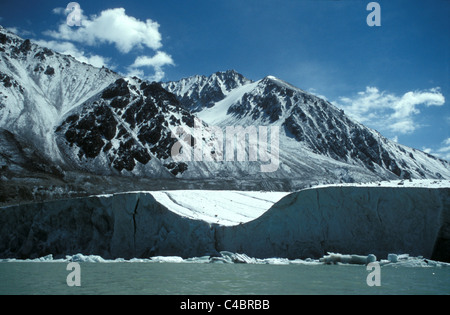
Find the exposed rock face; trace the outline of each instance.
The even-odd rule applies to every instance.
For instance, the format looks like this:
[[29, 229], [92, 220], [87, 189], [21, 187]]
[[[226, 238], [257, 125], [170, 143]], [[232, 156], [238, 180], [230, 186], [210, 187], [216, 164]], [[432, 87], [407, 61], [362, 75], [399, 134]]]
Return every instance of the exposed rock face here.
[[[78, 109], [74, 110], [56, 130], [59, 147], [68, 156], [76, 155], [79, 159], [72, 159], [76, 166], [84, 169], [86, 163], [94, 163], [97, 171], [106, 172], [113, 170], [117, 172], [127, 171], [137, 173], [141, 175], [158, 173], [165, 168], [167, 178], [170, 172], [174, 175], [182, 174], [187, 168], [187, 164], [171, 162], [170, 158], [171, 149], [176, 141], [172, 136], [172, 130], [185, 124], [189, 126], [193, 118], [192, 114], [182, 109], [174, 95], [166, 91], [157, 83], [150, 83], [134, 78], [128, 80], [120, 79], [106, 88], [101, 94], [89, 100]], [[147, 165], [153, 158], [157, 158], [153, 167], [148, 167], [147, 171], [140, 172], [136, 169], [139, 164], [143, 166]]]
[[[192, 187], [203, 181], [221, 189], [237, 188], [292, 191], [325, 183], [360, 182], [402, 179], [450, 179], [450, 163], [414, 149], [392, 142], [378, 133], [348, 118], [345, 113], [324, 100], [272, 76], [253, 82], [235, 71], [217, 72], [208, 77], [196, 76], [162, 84], [146, 82], [135, 78], [126, 78], [105, 68], [97, 68], [19, 37], [0, 26], [0, 128], [11, 134], [0, 132], [1, 154], [11, 149], [9, 139], [15, 138], [26, 150], [14, 150], [14, 154], [2, 154], [0, 158], [0, 203], [32, 201], [36, 189], [50, 192], [42, 195], [51, 199], [53, 195], [72, 197], [79, 195], [52, 194], [55, 190], [74, 191], [83, 194], [91, 189], [85, 189], [87, 174], [91, 177], [90, 187], [96, 186], [95, 193], [123, 191], [125, 186], [118, 184], [118, 190], [111, 190], [110, 181], [103, 181], [105, 176], [119, 178], [123, 183], [134, 177], [136, 183], [151, 179], [172, 180], [171, 187]], [[39, 166], [31, 173], [23, 161], [28, 160], [31, 152], [39, 157]], [[255, 131], [278, 129], [280, 136], [254, 137]], [[260, 149], [256, 158], [253, 152], [266, 146], [271, 153], [269, 161], [263, 159], [265, 154]], [[227, 127], [236, 127], [229, 137], [237, 141], [221, 141], [222, 136], [228, 136]], [[269, 138], [274, 139], [274, 150], [268, 148]], [[203, 120], [196, 125], [195, 116]], [[73, 182], [82, 184], [73, 188]], [[59, 173], [66, 173], [63, 180]], [[178, 154], [182, 159], [172, 158]], [[65, 182], [68, 174], [73, 176]], [[141, 186], [136, 190], [148, 189]]]
[[379, 257], [386, 257], [390, 253], [403, 253], [450, 262], [450, 189], [367, 187], [330, 187], [305, 190], [290, 194], [281, 200], [260, 217], [247, 223], [233, 226], [220, 226], [210, 222], [189, 219], [172, 212], [149, 193], [133, 193], [66, 200], [22, 206], [0, 208], [0, 258], [33, 258], [53, 254], [55, 258], [78, 253], [97, 255], [107, 258], [147, 258], [153, 256], [168, 256], [195, 257], [215, 254], [221, 251], [239, 252], [258, 258], [278, 257], [291, 258], [319, 258], [328, 252], [365, 255], [374, 254]]

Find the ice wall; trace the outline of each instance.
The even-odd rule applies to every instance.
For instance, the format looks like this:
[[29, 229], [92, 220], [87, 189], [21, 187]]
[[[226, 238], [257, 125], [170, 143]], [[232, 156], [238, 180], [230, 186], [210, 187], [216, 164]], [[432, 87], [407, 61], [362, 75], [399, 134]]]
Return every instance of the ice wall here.
[[0, 258], [34, 258], [52, 254], [56, 258], [81, 253], [88, 255], [99, 255], [106, 259], [119, 258], [150, 257], [154, 255], [168, 256], [175, 255], [184, 257], [199, 256], [206, 254], [214, 254], [214, 231], [207, 222], [186, 219], [175, 214], [159, 203], [148, 193], [131, 193], [56, 201], [45, 203], [7, 207], [0, 209]]
[[328, 252], [365, 255], [372, 254], [384, 259], [390, 253], [403, 253], [450, 262], [450, 188], [339, 187], [323, 187], [289, 194], [258, 218], [247, 223], [233, 226], [222, 226], [199, 220], [189, 219], [173, 212], [153, 197], [151, 193], [134, 193], [100, 196], [0, 208], [0, 258], [34, 258], [52, 254], [56, 258], [79, 253], [86, 255], [99, 255], [106, 259], [121, 258], [146, 258], [154, 256], [180, 256], [185, 258], [216, 254], [221, 251], [243, 253], [256, 258], [280, 257], [293, 259], [300, 258], [319, 258]]
[[258, 219], [244, 225], [218, 229], [219, 246], [233, 252], [244, 252], [248, 255], [256, 257], [319, 258], [328, 252], [365, 255], [374, 254], [379, 257], [386, 257], [390, 253], [405, 253], [450, 262], [450, 188], [432, 189], [420, 188], [368, 187], [325, 187], [323, 188], [305, 190], [291, 194], [282, 199]]

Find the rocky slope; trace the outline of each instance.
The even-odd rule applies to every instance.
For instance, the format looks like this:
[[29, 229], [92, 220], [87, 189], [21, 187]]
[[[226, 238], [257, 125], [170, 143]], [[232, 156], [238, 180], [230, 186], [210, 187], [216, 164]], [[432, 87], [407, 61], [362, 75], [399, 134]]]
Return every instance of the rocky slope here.
[[194, 116], [180, 107], [174, 96], [165, 90], [158, 83], [148, 83], [136, 78], [130, 79], [119, 79], [100, 93], [67, 114], [63, 121], [56, 129], [56, 136], [59, 147], [66, 157], [75, 168], [86, 169], [94, 173], [101, 173], [108, 174], [114, 171], [119, 174], [134, 174], [138, 175], [165, 178], [183, 173], [187, 168], [187, 164], [171, 162], [171, 150], [177, 139], [172, 137], [172, 129], [181, 128], [189, 128], [194, 126]]
[[105, 88], [119, 78], [119, 75], [105, 68], [97, 68], [78, 62], [74, 58], [56, 53], [51, 50], [34, 44], [29, 40], [25, 40], [0, 27], [0, 127], [8, 130], [28, 140], [54, 161], [62, 162], [55, 140], [54, 131], [60, 121], [61, 116], [82, 103]]
[[[261, 190], [294, 190], [322, 183], [351, 182], [364, 182], [385, 179], [412, 178], [450, 178], [450, 164], [425, 153], [391, 142], [376, 132], [350, 119], [332, 104], [272, 76], [253, 82], [235, 71], [218, 72], [208, 77], [198, 76], [162, 84], [148, 82], [135, 78], [124, 78], [110, 70], [96, 68], [23, 39], [0, 27], [0, 143], [2, 147], [0, 158], [0, 203], [18, 202], [17, 195], [26, 196], [24, 200], [37, 201], [36, 192], [37, 187], [51, 191], [61, 191], [60, 197], [83, 194], [89, 191], [123, 191], [127, 189], [158, 188], [155, 180], [150, 183], [144, 180], [159, 179], [161, 186], [179, 188], [203, 188], [207, 187]], [[227, 142], [228, 127], [233, 127], [238, 143]], [[266, 138], [260, 131], [266, 128]]]
[[[271, 75], [255, 83], [235, 76], [235, 71], [228, 71], [220, 75], [214, 74], [209, 81], [213, 85], [209, 88], [203, 87], [199, 97], [196, 93], [195, 100], [204, 98], [203, 93], [207, 94], [211, 88], [225, 85], [225, 83], [217, 83], [218, 77], [237, 77], [236, 87], [229, 91], [213, 105], [209, 103], [196, 107], [197, 116], [210, 125], [216, 125], [224, 129], [228, 126], [276, 126], [280, 128], [280, 169], [278, 173], [283, 173], [283, 176], [300, 178], [305, 172], [311, 177], [322, 171], [330, 173], [322, 177], [340, 181], [359, 181], [371, 177], [365, 171], [381, 178], [430, 178], [441, 179], [450, 177], [450, 163], [420, 151], [396, 143], [387, 139], [377, 132], [347, 117], [344, 112], [327, 101], [293, 86]], [[185, 99], [186, 95], [181, 87], [190, 85], [185, 82], [196, 82], [197, 77], [163, 85], [170, 91], [176, 94], [179, 99]], [[301, 165], [308, 165], [312, 171], [307, 172]], [[359, 175], [353, 170], [360, 167]]]

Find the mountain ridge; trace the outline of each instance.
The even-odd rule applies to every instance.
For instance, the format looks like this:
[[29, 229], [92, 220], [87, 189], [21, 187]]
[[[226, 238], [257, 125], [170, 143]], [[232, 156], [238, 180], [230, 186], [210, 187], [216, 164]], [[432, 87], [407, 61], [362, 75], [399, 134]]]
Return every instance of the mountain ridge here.
[[[329, 102], [275, 77], [267, 76], [261, 80], [248, 83], [235, 90], [238, 95], [231, 93], [213, 106], [205, 106], [201, 109], [197, 110], [196, 114], [207, 123], [217, 124], [222, 127], [233, 125], [249, 126], [254, 125], [277, 125], [281, 127], [285, 137], [297, 140], [302, 145], [314, 153], [325, 155], [342, 162], [355, 162], [374, 172], [379, 168], [383, 169], [401, 178], [432, 178], [441, 179], [450, 175], [448, 161], [442, 160], [420, 151], [395, 143], [384, 137], [378, 132], [369, 128], [346, 116], [344, 112]], [[168, 89], [176, 94], [176, 83], [165, 84]], [[446, 176], [439, 173], [442, 167]]]
[[[189, 186], [205, 183], [216, 189], [232, 184], [247, 189], [273, 189], [294, 190], [318, 184], [419, 178], [440, 179], [450, 178], [450, 163], [420, 151], [394, 143], [375, 131], [347, 117], [344, 112], [329, 102], [273, 76], [267, 76], [255, 82], [234, 70], [220, 71], [208, 76], [198, 75], [171, 82], [159, 83], [124, 77], [106, 68], [96, 68], [23, 39], [0, 27], [0, 143], [9, 149], [0, 157], [0, 181], [2, 185], [13, 185], [16, 180], [31, 190], [44, 177], [54, 178], [56, 182], [65, 182], [65, 176], [96, 179], [105, 177], [131, 179], [137, 183], [142, 179], [173, 180]], [[274, 172], [262, 173], [260, 166], [267, 162], [250, 160], [251, 147], [261, 146], [261, 139], [245, 141], [250, 128], [278, 128], [280, 136], [279, 147], [268, 155], [279, 154], [279, 166]], [[244, 141], [234, 148], [227, 148], [217, 136], [217, 131], [231, 127], [244, 127], [238, 137], [244, 136]], [[231, 161], [224, 159], [229, 149], [245, 155], [245, 159]], [[190, 153], [192, 157], [182, 161], [174, 159], [174, 149], [178, 145], [178, 153]], [[33, 157], [37, 157], [31, 173], [25, 166]], [[201, 158], [195, 157], [198, 148], [203, 152]], [[31, 176], [37, 176], [32, 180], [25, 180]]]

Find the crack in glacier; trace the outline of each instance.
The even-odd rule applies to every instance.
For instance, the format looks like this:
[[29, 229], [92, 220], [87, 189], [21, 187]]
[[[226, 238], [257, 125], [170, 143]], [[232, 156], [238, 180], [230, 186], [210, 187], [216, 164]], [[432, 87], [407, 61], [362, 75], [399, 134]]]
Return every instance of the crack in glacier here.
[[379, 212], [380, 202], [381, 204], [381, 198], [378, 198], [377, 200], [376, 211], [378, 218], [381, 224], [383, 224], [383, 222]]
[[139, 204], [140, 201], [139, 194], [137, 200], [135, 207], [132, 218], [133, 218], [134, 233], [133, 235], [134, 239], [133, 240], [134, 252], [136, 255], [136, 238], [137, 228], [136, 219], [137, 211]]

